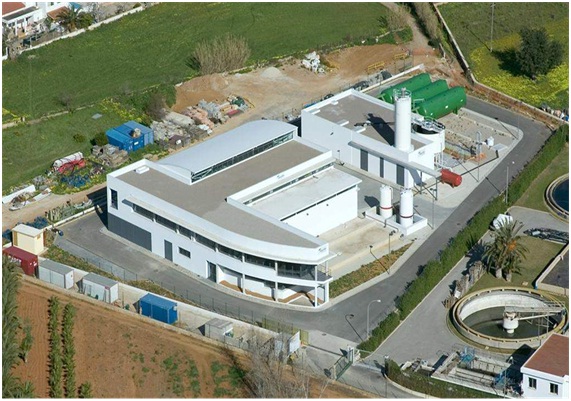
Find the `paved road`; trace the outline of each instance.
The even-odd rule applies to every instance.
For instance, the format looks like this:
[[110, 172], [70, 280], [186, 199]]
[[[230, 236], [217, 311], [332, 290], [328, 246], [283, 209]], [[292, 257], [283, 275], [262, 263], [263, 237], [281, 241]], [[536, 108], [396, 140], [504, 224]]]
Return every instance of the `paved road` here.
[[[510, 176], [515, 175], [539, 150], [549, 135], [549, 130], [543, 125], [477, 99], [469, 97], [467, 108], [513, 126], [519, 126], [524, 133], [524, 137], [510, 153], [506, 159], [502, 160], [481, 184], [420, 247], [400, 269], [395, 275], [321, 311], [306, 311], [285, 309], [232, 295], [218, 290], [205, 280], [189, 278], [160, 261], [153, 260], [153, 265], [164, 265], [161, 269], [147, 269], [148, 278], [158, 279], [171, 288], [178, 285], [177, 292], [183, 295], [187, 288], [194, 294], [200, 294], [202, 299], [216, 298], [218, 305], [229, 305], [245, 317], [255, 314], [256, 318], [266, 316], [306, 329], [316, 329], [358, 343], [365, 337], [367, 306], [371, 300], [382, 298], [382, 304], [372, 304], [370, 320], [371, 328], [375, 325], [394, 309], [396, 297], [402, 293], [407, 284], [415, 278], [419, 268], [429, 260], [435, 258], [448, 241], [466, 224], [469, 219], [491, 199], [503, 191], [506, 185], [506, 165], [510, 165]], [[64, 228], [76, 233], [65, 238], [72, 238], [76, 242], [81, 242], [81, 237], [76, 236], [78, 225], [86, 227], [88, 221], [97, 225], [98, 217], [92, 216], [76, 223], [72, 223]], [[99, 255], [106, 255], [112, 262], [122, 265], [112, 259], [111, 245], [92, 244], [93, 233], [84, 236], [86, 248], [102, 246]], [[130, 266], [140, 266], [149, 260], [149, 255], [140, 252], [129, 251]], [[127, 247], [119, 243], [119, 252]]]

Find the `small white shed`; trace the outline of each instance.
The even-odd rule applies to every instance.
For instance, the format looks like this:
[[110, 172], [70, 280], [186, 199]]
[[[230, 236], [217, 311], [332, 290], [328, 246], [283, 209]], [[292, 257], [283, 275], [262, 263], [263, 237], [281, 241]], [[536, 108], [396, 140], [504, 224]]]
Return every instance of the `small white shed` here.
[[38, 278], [43, 281], [53, 284], [65, 289], [69, 289], [73, 287], [74, 283], [74, 273], [73, 269], [66, 265], [47, 259], [40, 262], [38, 270]]
[[17, 247], [38, 256], [40, 254], [44, 251], [44, 235], [43, 231], [23, 224], [19, 224], [12, 229], [12, 239], [13, 245]]
[[99, 300], [109, 303], [115, 302], [118, 298], [118, 282], [102, 276], [92, 273], [90, 273], [82, 278], [80, 288], [82, 293]]
[[233, 324], [228, 321], [216, 318], [214, 318], [205, 323], [205, 336], [211, 338], [220, 338], [233, 332]]

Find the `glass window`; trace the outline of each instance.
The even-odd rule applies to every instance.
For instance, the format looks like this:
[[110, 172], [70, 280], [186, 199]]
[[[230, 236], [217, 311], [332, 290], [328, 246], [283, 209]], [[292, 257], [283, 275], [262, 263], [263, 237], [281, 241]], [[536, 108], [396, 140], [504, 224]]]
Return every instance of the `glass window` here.
[[538, 388], [537, 387], [537, 382], [535, 378], [529, 378], [528, 381], [528, 387], [534, 389]]
[[198, 234], [195, 234], [195, 240], [199, 243], [211, 249], [215, 250], [216, 248], [216, 243], [213, 241]]
[[174, 231], [176, 231], [176, 229], [177, 225], [173, 222], [167, 219], [162, 217], [163, 216], [156, 215], [156, 222]]
[[291, 263], [283, 262], [278, 262], [278, 275], [280, 276], [296, 278], [308, 280], [315, 280], [315, 265], [307, 265]]
[[218, 247], [218, 251], [226, 255], [230, 256], [239, 260], [242, 260], [242, 253], [233, 249], [229, 248], [219, 244]]
[[264, 258], [252, 255], [246, 254], [245, 257], [246, 262], [266, 267], [273, 268], [275, 267], [275, 264], [273, 260], [271, 260]]
[[179, 248], [179, 253], [184, 256], [188, 258], [191, 258], [191, 254], [190, 251], [187, 250], [180, 247]]
[[111, 207], [115, 209], [118, 209], [118, 195], [116, 190], [111, 189]]
[[184, 227], [180, 226], [178, 226], [179, 232], [180, 234], [185, 236], [191, 239], [192, 239], [193, 235], [193, 232], [190, 230]]
[[154, 213], [138, 205], [134, 204], [133, 205], [133, 210], [137, 213], [151, 220], [154, 220]]
[[558, 385], [553, 383], [550, 383], [550, 393], [554, 394], [558, 394]]

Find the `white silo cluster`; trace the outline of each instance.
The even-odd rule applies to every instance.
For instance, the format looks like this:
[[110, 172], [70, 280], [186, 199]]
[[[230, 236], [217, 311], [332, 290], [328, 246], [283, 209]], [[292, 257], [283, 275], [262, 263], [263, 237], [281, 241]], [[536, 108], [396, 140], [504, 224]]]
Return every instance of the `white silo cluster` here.
[[395, 147], [399, 150], [409, 152], [412, 150], [411, 137], [412, 111], [411, 113], [411, 92], [404, 88], [394, 91], [395, 107]]
[[400, 193], [399, 223], [401, 225], [406, 228], [406, 227], [410, 227], [413, 223], [413, 217], [414, 213], [413, 206], [413, 194], [411, 189], [403, 189]]

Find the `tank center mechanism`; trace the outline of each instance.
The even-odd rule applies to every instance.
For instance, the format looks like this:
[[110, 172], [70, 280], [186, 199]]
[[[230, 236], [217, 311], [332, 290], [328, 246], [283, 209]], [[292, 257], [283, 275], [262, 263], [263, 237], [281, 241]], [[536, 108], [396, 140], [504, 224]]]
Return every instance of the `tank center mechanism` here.
[[556, 303], [547, 303], [543, 306], [539, 307], [521, 307], [511, 306], [504, 309], [502, 326], [508, 335], [510, 334], [514, 334], [515, 330], [519, 328], [520, 321], [528, 321], [537, 320], [536, 324], [543, 319], [547, 319], [565, 312], [565, 308], [563, 305]]

